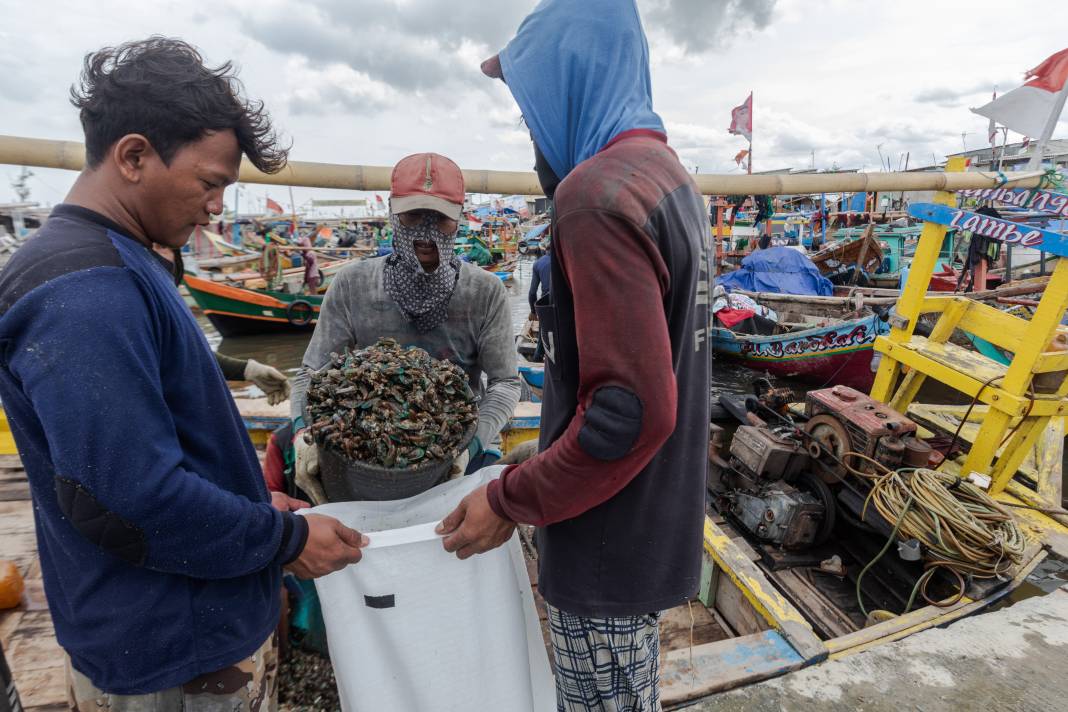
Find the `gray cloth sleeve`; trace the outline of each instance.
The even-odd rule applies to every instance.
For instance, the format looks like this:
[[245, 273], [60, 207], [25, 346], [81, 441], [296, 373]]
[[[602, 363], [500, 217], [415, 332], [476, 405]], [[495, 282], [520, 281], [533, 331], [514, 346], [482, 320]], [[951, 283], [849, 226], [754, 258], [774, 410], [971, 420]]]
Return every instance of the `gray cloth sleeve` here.
[[476, 435], [484, 447], [488, 447], [511, 417], [520, 399], [521, 389], [516, 364], [516, 353], [512, 334], [511, 317], [505, 287], [498, 282], [496, 289], [492, 290], [487, 320], [482, 326], [479, 336], [479, 359], [481, 368], [486, 374], [488, 383], [487, 390], [479, 406], [479, 418]]
[[239, 359], [222, 354], [216, 351], [215, 356], [216, 360], [220, 367], [226, 381], [240, 381], [245, 380], [244, 373], [248, 360], [244, 359]]
[[355, 300], [350, 295], [350, 281], [346, 272], [342, 271], [336, 277], [324, 299], [313, 334], [302, 360], [302, 366], [292, 384], [290, 399], [291, 405], [291, 418], [295, 420], [303, 415], [311, 373], [319, 369], [329, 361], [331, 353], [341, 353], [345, 348], [358, 346], [351, 325], [350, 311]]

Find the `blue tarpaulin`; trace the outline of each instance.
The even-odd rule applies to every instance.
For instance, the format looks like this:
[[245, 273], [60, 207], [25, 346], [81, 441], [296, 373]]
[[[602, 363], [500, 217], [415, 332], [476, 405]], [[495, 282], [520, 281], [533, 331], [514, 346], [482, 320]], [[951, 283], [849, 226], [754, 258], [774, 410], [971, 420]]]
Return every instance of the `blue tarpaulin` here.
[[524, 239], [530, 239], [537, 238], [545, 232], [549, 228], [549, 223], [544, 223], [533, 228], [529, 230], [526, 234]]
[[753, 292], [768, 292], [784, 294], [833, 296], [833, 284], [823, 276], [807, 256], [790, 247], [772, 247], [767, 249], [757, 250], [744, 258], [739, 269], [717, 278], [715, 283], [729, 290], [738, 289]]

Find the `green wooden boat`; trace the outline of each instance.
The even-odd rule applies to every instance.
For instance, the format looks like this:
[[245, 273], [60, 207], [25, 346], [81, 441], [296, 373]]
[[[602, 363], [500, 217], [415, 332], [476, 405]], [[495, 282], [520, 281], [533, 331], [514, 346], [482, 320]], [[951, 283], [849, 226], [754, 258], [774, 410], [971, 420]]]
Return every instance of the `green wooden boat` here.
[[233, 283], [215, 282], [191, 275], [185, 275], [184, 282], [196, 304], [219, 332], [225, 337], [278, 332], [299, 332], [313, 329], [323, 300], [323, 295], [298, 294], [264, 289], [250, 289]]

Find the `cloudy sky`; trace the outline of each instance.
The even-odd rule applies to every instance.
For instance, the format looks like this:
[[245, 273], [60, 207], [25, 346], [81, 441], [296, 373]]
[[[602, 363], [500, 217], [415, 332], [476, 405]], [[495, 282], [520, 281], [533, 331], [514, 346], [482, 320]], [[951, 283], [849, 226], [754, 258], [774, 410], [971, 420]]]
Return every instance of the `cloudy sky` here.
[[[293, 141], [293, 159], [387, 165], [412, 152], [432, 150], [448, 155], [465, 167], [523, 171], [533, 165], [530, 143], [506, 87], [481, 76], [478, 62], [504, 45], [536, 0], [217, 0], [213, 3], [161, 0], [0, 1], [0, 134], [81, 141], [80, 125], [66, 97], [86, 51], [155, 33], [181, 37], [200, 47], [210, 62], [236, 61], [248, 93], [265, 100], [280, 130]], [[705, 173], [738, 171], [732, 159], [745, 141], [726, 132], [731, 108], [755, 92], [754, 169], [803, 167], [880, 169], [880, 150], [896, 170], [908, 152], [911, 166], [929, 164], [962, 147], [977, 148], [986, 143], [986, 120], [967, 111], [986, 102], [995, 86], [1001, 93], [1021, 84], [1023, 72], [1067, 45], [1068, 5], [1048, 0], [1020, 0], [1009, 4], [987, 0], [638, 0], [652, 49], [654, 104], [667, 125], [670, 141], [690, 169]], [[75, 174], [38, 169], [31, 180], [32, 198], [47, 204], [61, 200]], [[266, 194], [289, 205], [285, 190], [249, 187], [240, 199], [256, 206]], [[0, 203], [14, 198], [9, 182], [19, 169], [0, 165]], [[324, 191], [296, 190], [297, 206], [313, 197], [341, 197]], [[1055, 135], [1068, 135], [1068, 117]]]

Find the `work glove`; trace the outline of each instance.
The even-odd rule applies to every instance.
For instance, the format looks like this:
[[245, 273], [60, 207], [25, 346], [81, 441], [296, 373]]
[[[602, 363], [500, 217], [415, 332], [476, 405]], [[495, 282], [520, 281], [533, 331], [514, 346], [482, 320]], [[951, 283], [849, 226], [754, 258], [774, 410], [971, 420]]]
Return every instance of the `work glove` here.
[[538, 453], [538, 439], [532, 439], [521, 443], [513, 447], [509, 451], [497, 464], [503, 465], [516, 464], [520, 464], [531, 458]]
[[469, 449], [464, 449], [457, 455], [452, 464], [449, 477], [450, 480], [458, 478], [465, 475], [470, 458]]
[[476, 435], [468, 444], [465, 450], [461, 451], [454, 460], [450, 474], [450, 479], [455, 479], [469, 473], [471, 470], [470, 466], [473, 459], [479, 457], [482, 451], [482, 443]]
[[244, 371], [244, 379], [252, 382], [266, 394], [269, 405], [275, 405], [288, 399], [290, 395], [290, 383], [284, 374], [276, 368], [266, 365], [249, 358]]
[[317, 444], [306, 441], [304, 436], [307, 431], [302, 429], [296, 435], [293, 443], [295, 454], [294, 476], [295, 484], [309, 496], [313, 504], [318, 505], [327, 503], [328, 501], [322, 488], [319, 469], [319, 457]]

